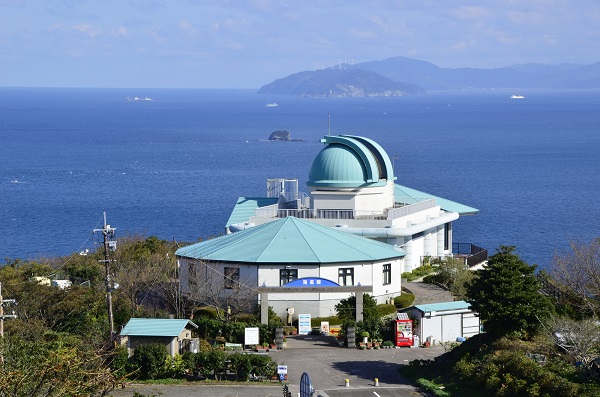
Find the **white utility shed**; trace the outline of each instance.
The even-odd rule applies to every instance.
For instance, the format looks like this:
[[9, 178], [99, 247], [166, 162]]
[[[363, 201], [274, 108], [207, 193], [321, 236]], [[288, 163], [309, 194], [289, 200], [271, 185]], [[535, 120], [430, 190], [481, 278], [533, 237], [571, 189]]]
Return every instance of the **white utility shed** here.
[[480, 333], [480, 320], [477, 314], [470, 309], [470, 304], [464, 301], [453, 301], [412, 306], [402, 311], [410, 314], [412, 319], [417, 319], [417, 325], [413, 327], [413, 332], [419, 336], [421, 342], [424, 343], [429, 340], [431, 344], [436, 343], [454, 342], [460, 337], [468, 338], [472, 336]]

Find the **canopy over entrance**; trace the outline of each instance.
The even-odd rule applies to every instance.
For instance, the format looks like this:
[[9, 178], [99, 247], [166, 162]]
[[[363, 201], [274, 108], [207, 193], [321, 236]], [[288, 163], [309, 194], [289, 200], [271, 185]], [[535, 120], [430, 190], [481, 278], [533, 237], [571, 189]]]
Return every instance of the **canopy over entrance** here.
[[[356, 321], [363, 321], [363, 293], [372, 293], [372, 286], [340, 286], [329, 280], [318, 278], [305, 278], [299, 279], [280, 287], [259, 287], [258, 290], [260, 294], [261, 310], [261, 324], [268, 324], [268, 297], [269, 293], [285, 294], [288, 293], [338, 293], [342, 292], [356, 293]], [[327, 285], [322, 281], [328, 281]], [[317, 283], [318, 280], [324, 283]], [[326, 286], [317, 286], [322, 284]]]

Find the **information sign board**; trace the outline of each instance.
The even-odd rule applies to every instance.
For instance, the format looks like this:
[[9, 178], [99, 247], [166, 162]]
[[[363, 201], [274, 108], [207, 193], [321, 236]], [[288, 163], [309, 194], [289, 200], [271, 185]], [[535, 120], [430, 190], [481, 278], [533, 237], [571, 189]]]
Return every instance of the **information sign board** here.
[[298, 322], [299, 326], [298, 333], [301, 335], [308, 335], [311, 331], [311, 315], [309, 314], [299, 314], [298, 317]]
[[258, 345], [259, 343], [259, 328], [255, 327], [247, 327], [249, 328], [245, 328], [245, 345]]

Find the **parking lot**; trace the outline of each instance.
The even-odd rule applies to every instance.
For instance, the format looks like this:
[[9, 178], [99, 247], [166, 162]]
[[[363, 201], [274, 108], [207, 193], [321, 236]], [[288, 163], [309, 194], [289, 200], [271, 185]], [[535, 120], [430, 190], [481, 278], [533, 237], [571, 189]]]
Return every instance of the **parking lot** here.
[[[268, 354], [281, 365], [287, 365], [289, 387], [293, 396], [298, 396], [300, 379], [303, 372], [307, 373], [317, 394], [325, 397], [346, 396], [361, 397], [422, 396], [423, 394], [397, 372], [399, 367], [415, 359], [431, 359], [443, 353], [443, 347], [425, 348], [410, 348], [367, 350], [339, 348], [332, 337], [307, 335], [305, 336], [288, 336], [286, 349], [279, 351], [273, 351]], [[282, 388], [279, 384], [265, 385], [256, 385], [250, 382], [247, 386], [201, 386], [194, 382], [189, 384], [176, 386], [170, 385], [153, 385], [149, 386], [131, 385], [124, 389], [116, 390], [110, 394], [116, 397], [131, 397], [135, 391], [144, 395], [183, 397], [209, 396], [222, 397], [247, 396], [251, 397], [282, 396]], [[376, 377], [380, 386], [374, 386]]]

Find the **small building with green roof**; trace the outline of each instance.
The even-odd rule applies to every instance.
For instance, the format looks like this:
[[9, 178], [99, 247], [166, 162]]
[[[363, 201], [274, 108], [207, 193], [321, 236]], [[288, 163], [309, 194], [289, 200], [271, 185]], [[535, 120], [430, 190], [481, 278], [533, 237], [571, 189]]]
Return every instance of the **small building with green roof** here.
[[198, 326], [188, 319], [167, 319], [145, 318], [131, 318], [120, 333], [121, 344], [127, 346], [128, 355], [131, 356], [138, 345], [143, 344], [161, 343], [165, 345], [170, 355], [174, 357], [177, 354], [182, 354], [187, 351], [197, 352], [198, 348], [198, 339], [192, 334], [197, 330]]

